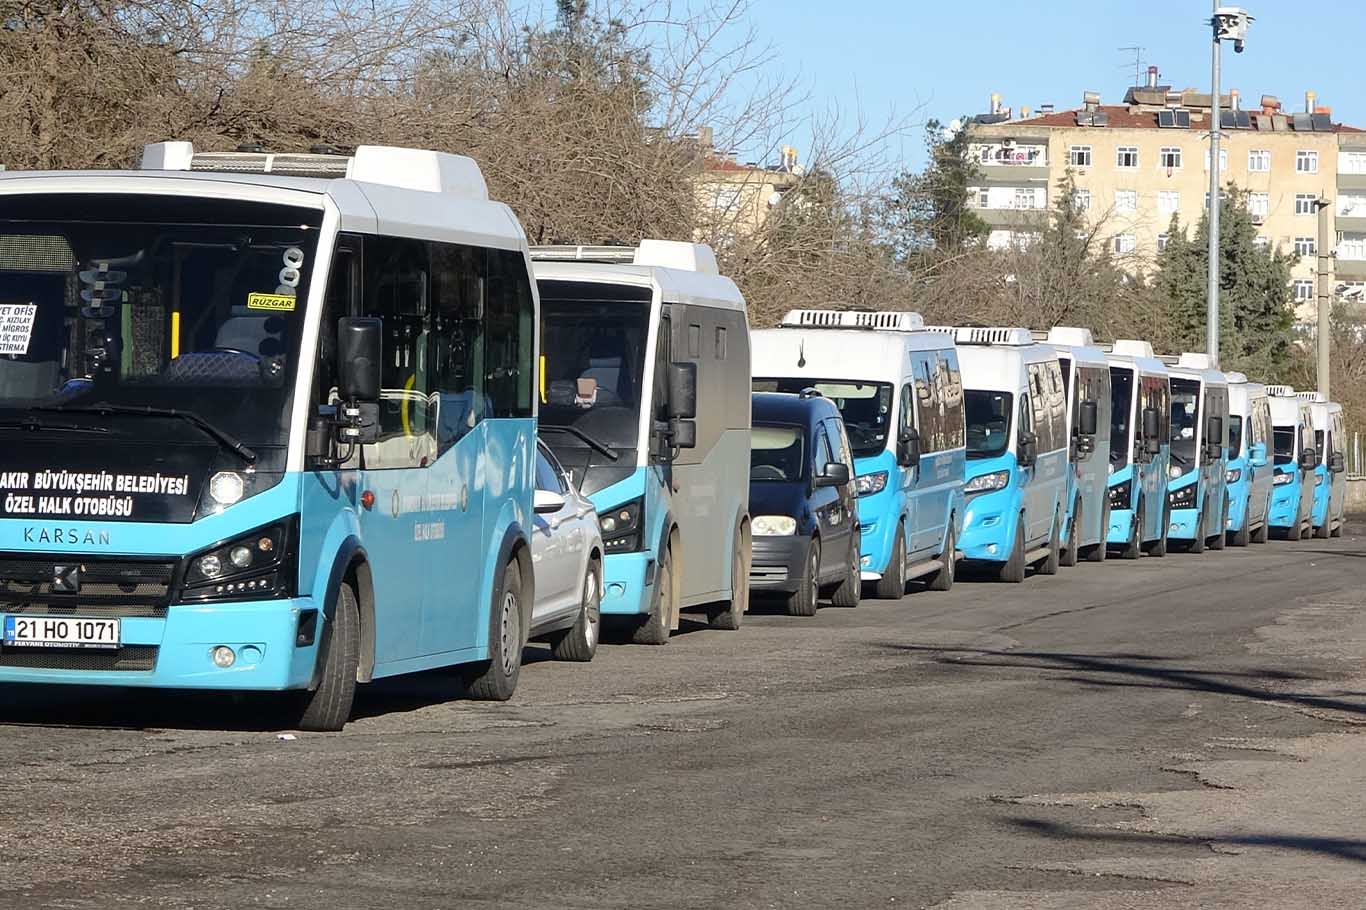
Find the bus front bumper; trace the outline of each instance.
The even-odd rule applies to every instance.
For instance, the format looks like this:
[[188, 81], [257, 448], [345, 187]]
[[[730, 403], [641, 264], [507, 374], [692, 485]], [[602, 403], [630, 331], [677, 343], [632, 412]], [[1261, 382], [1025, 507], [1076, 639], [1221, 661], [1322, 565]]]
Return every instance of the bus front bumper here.
[[604, 594], [600, 610], [604, 614], [627, 615], [641, 615], [649, 613], [652, 599], [655, 565], [653, 553], [648, 552], [608, 554], [604, 561]]
[[1002, 563], [1007, 561], [1011, 555], [1020, 512], [1019, 498], [1012, 486], [998, 491], [976, 494], [967, 500], [967, 508], [958, 547], [966, 560], [977, 562]]
[[1112, 509], [1110, 513], [1110, 520], [1107, 532], [1107, 544], [1124, 545], [1130, 541], [1137, 515], [1136, 511], [1132, 509]]
[[1292, 483], [1273, 487], [1272, 499], [1268, 516], [1268, 522], [1271, 527], [1278, 528], [1294, 528], [1300, 521], [1300, 491], [1298, 485]]
[[1180, 540], [1195, 540], [1200, 520], [1200, 510], [1195, 508], [1187, 508], [1185, 509], [1173, 509], [1170, 514], [1168, 533], [1169, 539]]
[[[325, 631], [317, 605], [310, 597], [267, 601], [170, 606], [165, 618], [131, 617], [121, 619], [121, 647], [116, 650], [74, 650], [0, 646], [0, 683], [27, 683], [254, 691], [276, 691], [308, 688], [312, 679], [318, 643]], [[312, 644], [299, 646], [302, 617], [315, 616]], [[218, 666], [213, 657], [218, 648], [231, 648], [234, 657], [230, 666]]]

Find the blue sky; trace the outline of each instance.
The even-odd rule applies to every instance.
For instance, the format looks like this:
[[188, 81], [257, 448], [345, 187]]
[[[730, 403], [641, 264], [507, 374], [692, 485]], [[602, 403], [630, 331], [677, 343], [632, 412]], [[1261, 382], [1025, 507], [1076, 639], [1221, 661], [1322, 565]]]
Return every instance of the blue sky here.
[[[1133, 80], [1133, 53], [1118, 48], [1141, 45], [1145, 62], [1159, 66], [1164, 85], [1209, 87], [1210, 4], [1201, 0], [1016, 0], [993, 4], [915, 0], [755, 0], [753, 25], [777, 48], [783, 68], [804, 75], [813, 84], [813, 104], [858, 105], [875, 120], [891, 110], [944, 119], [984, 111], [993, 90], [1014, 108], [1052, 102], [1060, 108], [1079, 105], [1083, 90], [1099, 91], [1105, 103], [1118, 103]], [[1239, 56], [1225, 45], [1223, 84], [1254, 104], [1262, 94], [1276, 94], [1288, 109], [1301, 111], [1305, 89], [1316, 90], [1320, 104], [1332, 106], [1334, 119], [1366, 127], [1366, 3], [1353, 0], [1245, 0], [1254, 17], [1245, 52]], [[914, 165], [921, 159], [921, 138], [918, 132], [892, 150]]]

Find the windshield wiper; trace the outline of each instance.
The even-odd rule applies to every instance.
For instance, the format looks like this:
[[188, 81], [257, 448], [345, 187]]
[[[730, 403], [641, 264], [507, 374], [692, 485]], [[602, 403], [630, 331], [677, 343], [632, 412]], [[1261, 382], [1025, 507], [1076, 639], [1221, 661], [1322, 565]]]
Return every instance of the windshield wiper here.
[[1171, 457], [1183, 465], [1189, 465], [1192, 461], [1183, 456], [1173, 449], [1170, 453]]
[[547, 424], [540, 424], [539, 431], [557, 431], [567, 433], [581, 440], [613, 461], [619, 460], [620, 454], [613, 450], [609, 446], [583, 431], [571, 426]]
[[64, 423], [54, 423], [42, 421], [35, 417], [29, 415], [16, 420], [0, 421], [0, 429], [14, 429], [36, 431], [55, 431], [79, 433], [106, 434], [110, 431], [103, 427], [95, 427]]
[[79, 413], [103, 415], [113, 414], [135, 416], [163, 417], [180, 419], [190, 423], [224, 447], [240, 457], [248, 464], [254, 464], [258, 458], [257, 453], [232, 435], [192, 411], [148, 406], [134, 406], [105, 403], [82, 406], [38, 406], [35, 410], [64, 413]]

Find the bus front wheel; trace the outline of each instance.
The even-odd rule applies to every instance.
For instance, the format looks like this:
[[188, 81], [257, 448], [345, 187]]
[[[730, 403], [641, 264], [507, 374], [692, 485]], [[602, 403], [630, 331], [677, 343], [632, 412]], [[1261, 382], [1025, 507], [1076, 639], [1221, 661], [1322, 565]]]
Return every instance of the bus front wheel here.
[[338, 591], [334, 614], [321, 643], [319, 658], [320, 669], [318, 687], [305, 695], [297, 727], [304, 731], [339, 732], [350, 718], [356, 689], [359, 658], [359, 607], [355, 591], [349, 583], [342, 583]]
[[657, 564], [650, 612], [638, 622], [632, 633], [632, 642], [636, 644], [651, 645], [664, 645], [669, 641], [673, 614], [675, 610], [672, 557], [672, 545], [665, 547]]

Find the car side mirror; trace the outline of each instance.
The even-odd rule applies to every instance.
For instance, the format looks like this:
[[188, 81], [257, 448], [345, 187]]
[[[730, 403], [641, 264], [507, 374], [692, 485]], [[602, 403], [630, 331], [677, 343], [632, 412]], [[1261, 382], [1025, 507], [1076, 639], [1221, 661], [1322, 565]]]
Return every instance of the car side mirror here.
[[897, 462], [899, 466], [909, 468], [917, 467], [920, 463], [921, 459], [920, 436], [914, 428], [906, 428], [900, 432], [897, 442]]
[[1339, 452], [1331, 455], [1329, 461], [1329, 468], [1332, 473], [1343, 473], [1345, 470], [1345, 459], [1343, 454]]
[[697, 364], [688, 362], [670, 364], [668, 375], [668, 414], [672, 420], [690, 420], [696, 417], [697, 407]]
[[552, 491], [536, 489], [534, 493], [533, 507], [536, 514], [553, 514], [563, 509], [567, 502], [563, 495]]
[[1038, 436], [1033, 433], [1025, 433], [1019, 438], [1017, 448], [1017, 463], [1023, 467], [1031, 467], [1037, 460], [1037, 454]]
[[816, 488], [840, 486], [848, 485], [851, 478], [848, 466], [840, 462], [830, 462], [825, 465], [821, 471], [814, 477], [814, 484]]
[[1082, 436], [1095, 436], [1098, 431], [1098, 404], [1094, 399], [1080, 402], [1078, 420], [1079, 431]]
[[679, 449], [690, 449], [696, 447], [696, 421], [689, 419], [672, 419], [670, 423], [670, 439], [672, 447]]
[[343, 401], [365, 403], [378, 402], [380, 398], [382, 351], [382, 320], [375, 317], [344, 317], [338, 321], [339, 393]]

